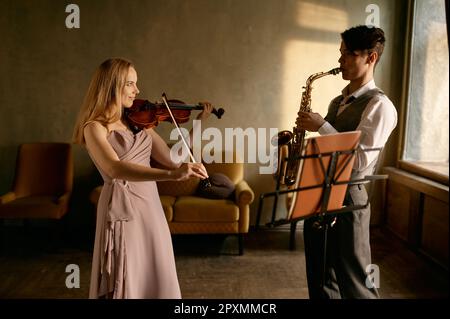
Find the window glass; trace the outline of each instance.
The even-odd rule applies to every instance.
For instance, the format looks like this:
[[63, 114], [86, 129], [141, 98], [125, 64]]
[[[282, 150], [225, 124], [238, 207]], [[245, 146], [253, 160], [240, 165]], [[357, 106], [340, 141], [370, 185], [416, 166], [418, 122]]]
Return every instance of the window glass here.
[[449, 140], [449, 57], [444, 0], [429, 0], [427, 1], [415, 1], [414, 27], [412, 42], [412, 58], [410, 72], [410, 80], [408, 110], [403, 160], [412, 161], [446, 163], [448, 168], [449, 150], [448, 151]]

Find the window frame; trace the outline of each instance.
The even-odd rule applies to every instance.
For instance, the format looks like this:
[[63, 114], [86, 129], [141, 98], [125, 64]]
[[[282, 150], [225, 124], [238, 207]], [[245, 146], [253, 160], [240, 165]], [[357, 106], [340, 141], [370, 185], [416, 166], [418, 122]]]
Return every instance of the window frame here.
[[[437, 182], [447, 185], [449, 185], [449, 176], [444, 174], [438, 170], [433, 169], [432, 165], [423, 162], [406, 160], [403, 158], [405, 151], [407, 136], [407, 130], [410, 100], [411, 82], [411, 76], [413, 49], [413, 39], [415, 28], [416, 0], [408, 1], [407, 10], [407, 24], [405, 40], [405, 50], [402, 83], [402, 89], [400, 101], [399, 120], [399, 136], [397, 154], [396, 166], [401, 169], [420, 176], [425, 177]], [[447, 18], [447, 33], [448, 31], [448, 20]]]

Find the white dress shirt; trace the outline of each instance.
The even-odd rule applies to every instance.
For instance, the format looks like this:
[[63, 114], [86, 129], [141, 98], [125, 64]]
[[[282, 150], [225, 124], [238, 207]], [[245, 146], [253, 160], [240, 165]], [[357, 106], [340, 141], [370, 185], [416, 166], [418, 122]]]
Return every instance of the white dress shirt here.
[[[386, 95], [377, 95], [370, 100], [362, 114], [360, 123], [356, 129], [362, 132], [358, 149], [361, 150], [373, 148], [384, 147], [391, 133], [397, 125], [397, 112], [393, 104]], [[348, 107], [351, 107], [352, 96], [356, 98], [364, 94], [368, 91], [377, 88], [373, 79], [349, 95], [347, 86], [341, 91], [344, 98], [338, 109], [338, 115]], [[377, 159], [379, 152], [375, 151], [369, 152], [358, 152], [354, 166], [355, 171], [362, 171], [370, 165], [373, 161]], [[326, 122], [319, 128], [318, 132], [322, 135], [339, 133], [330, 123]], [[350, 99], [350, 103], [346, 102]]]

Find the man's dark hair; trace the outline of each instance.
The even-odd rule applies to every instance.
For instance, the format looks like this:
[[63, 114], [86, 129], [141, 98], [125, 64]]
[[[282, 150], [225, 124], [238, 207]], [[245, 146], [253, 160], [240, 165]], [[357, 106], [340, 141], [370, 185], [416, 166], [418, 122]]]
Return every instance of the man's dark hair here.
[[374, 27], [370, 27], [363, 25], [353, 27], [341, 33], [341, 37], [346, 47], [349, 51], [353, 52], [361, 50], [362, 51], [367, 50], [369, 54], [374, 51], [378, 53], [378, 58], [376, 62], [377, 64], [383, 52], [385, 40], [384, 31], [380, 28]]

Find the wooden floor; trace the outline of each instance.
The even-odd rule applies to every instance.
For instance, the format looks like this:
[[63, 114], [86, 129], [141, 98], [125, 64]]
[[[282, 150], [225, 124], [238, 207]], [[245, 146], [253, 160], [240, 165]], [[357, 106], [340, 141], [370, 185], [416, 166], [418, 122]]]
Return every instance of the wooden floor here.
[[[308, 299], [305, 269], [305, 264], [301, 231], [297, 231], [297, 251], [288, 250], [289, 233], [285, 231], [264, 229], [257, 232], [250, 232], [245, 238], [245, 252], [243, 256], [237, 256], [237, 238], [229, 236], [174, 236], [173, 239], [178, 275], [183, 298], [188, 299], [256, 298], [285, 299]], [[91, 257], [90, 244], [84, 245], [65, 244], [56, 251], [48, 245], [48, 240], [43, 240], [42, 229], [37, 229], [25, 234], [20, 229], [10, 228], [3, 235], [5, 242], [0, 260], [0, 298], [6, 299], [27, 298], [88, 298]], [[425, 259], [421, 256], [407, 249], [405, 245], [387, 231], [376, 227], [371, 234], [373, 263], [380, 268], [380, 294], [382, 298], [391, 299], [448, 298], [448, 272]], [[76, 265], [80, 271], [80, 288], [66, 288], [66, 278], [74, 271], [66, 272], [67, 265]]]

